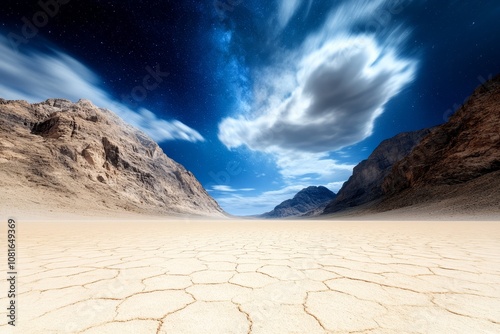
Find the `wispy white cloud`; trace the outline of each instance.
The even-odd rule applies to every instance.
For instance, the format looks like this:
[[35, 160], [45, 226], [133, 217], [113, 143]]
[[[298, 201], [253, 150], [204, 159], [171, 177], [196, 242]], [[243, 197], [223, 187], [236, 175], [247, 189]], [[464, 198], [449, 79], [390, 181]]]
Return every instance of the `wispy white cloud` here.
[[59, 51], [43, 52], [35, 50], [29, 50], [25, 52], [17, 52], [11, 48], [8, 39], [0, 34], [0, 97], [7, 99], [20, 99], [32, 102], [38, 102], [51, 98], [64, 98], [74, 101], [84, 98], [93, 102], [96, 106], [113, 111], [130, 124], [142, 130], [155, 140], [159, 142], [167, 140], [183, 140], [192, 142], [205, 141], [200, 133], [177, 120], [167, 120], [158, 118], [155, 114], [144, 108], [136, 111], [117, 101], [100, 86], [98, 76], [84, 65], [75, 59]]
[[209, 191], [228, 192], [246, 192], [253, 191], [256, 189], [252, 188], [247, 188], [235, 189], [229, 186], [225, 185], [214, 185]]
[[288, 22], [295, 13], [301, 4], [303, 0], [279, 0], [279, 4], [278, 19], [280, 26], [282, 27], [286, 26]]
[[321, 153], [295, 152], [290, 151], [285, 154], [280, 152], [275, 155], [276, 163], [281, 175], [287, 180], [299, 179], [305, 175], [312, 175], [314, 180], [323, 182], [327, 182], [333, 179], [338, 179], [342, 180], [347, 178], [352, 172], [354, 165], [342, 163], [328, 157], [328, 153], [322, 152]]
[[283, 201], [293, 197], [299, 191], [306, 187], [306, 185], [295, 185], [282, 188], [282, 189], [264, 192], [254, 196], [247, 196], [235, 193], [229, 193], [224, 196], [220, 196], [216, 197], [217, 201], [223, 208], [227, 208], [229, 213], [240, 215], [251, 215], [259, 213], [263, 213], [272, 210], [277, 205]]
[[305, 4], [306, 8], [302, 15], [307, 16], [311, 7], [313, 0], [278, 0], [278, 9], [277, 18], [280, 30], [286, 27], [288, 23], [301, 7]]
[[213, 190], [221, 192], [235, 192], [237, 191], [229, 186], [223, 185], [214, 185], [211, 190]]
[[325, 187], [336, 193], [338, 193], [338, 192], [345, 182], [343, 181], [339, 182], [331, 182], [325, 185]]

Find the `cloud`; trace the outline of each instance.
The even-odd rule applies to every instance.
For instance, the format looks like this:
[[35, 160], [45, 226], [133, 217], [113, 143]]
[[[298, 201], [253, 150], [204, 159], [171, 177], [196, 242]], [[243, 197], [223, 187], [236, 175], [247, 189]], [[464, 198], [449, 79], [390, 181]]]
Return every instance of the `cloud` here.
[[282, 29], [286, 27], [290, 20], [296, 13], [301, 7], [304, 3], [308, 3], [303, 13], [306, 17], [312, 5], [313, 0], [278, 0], [278, 9], [277, 18], [279, 26]]
[[[399, 46], [404, 36], [408, 36], [408, 31], [400, 27], [388, 31], [384, 40], [370, 33], [353, 33], [355, 27], [365, 24], [367, 31], [374, 19], [373, 14], [386, 2], [382, 0], [359, 0], [346, 2], [333, 11], [319, 30], [311, 34], [296, 48], [276, 55], [277, 62], [265, 68], [256, 69], [252, 78], [254, 83], [250, 112], [247, 106], [219, 123], [218, 138], [229, 149], [243, 147], [273, 155], [284, 178], [292, 178], [309, 173], [324, 175], [326, 170], [341, 172], [353, 168], [328, 158], [328, 153], [361, 142], [373, 133], [376, 119], [384, 112], [385, 105], [414, 79], [417, 61], [400, 57]], [[281, 1], [280, 15], [289, 20], [302, 1], [291, 1], [286, 5]]]
[[[384, 49], [368, 36], [339, 38], [326, 44], [322, 48], [304, 56], [297, 65], [295, 84], [288, 97], [283, 99], [281, 103], [257, 114], [226, 118], [219, 124], [219, 138], [229, 149], [245, 145], [251, 149], [271, 153], [281, 151], [324, 152], [333, 151], [358, 143], [372, 134], [376, 118], [383, 113], [385, 104], [413, 80], [414, 66], [410, 61], [398, 59], [394, 51]], [[272, 101], [277, 100], [274, 95], [267, 100]], [[280, 84], [277, 79], [271, 86]], [[282, 80], [284, 76], [276, 76]]]
[[297, 192], [310, 185], [295, 185], [282, 188], [282, 189], [264, 192], [255, 196], [242, 196], [244, 195], [234, 193], [223, 196], [217, 196], [216, 199], [221, 206], [231, 214], [244, 215], [252, 215], [266, 212], [272, 210], [275, 206], [288, 199], [292, 198]]
[[325, 187], [329, 189], [335, 193], [339, 193], [338, 192], [345, 182], [332, 182], [325, 185]]
[[333, 178], [346, 179], [352, 172], [354, 165], [342, 163], [330, 158], [327, 153], [306, 153], [298, 151], [296, 152], [289, 152], [286, 154], [279, 153], [275, 155], [276, 164], [281, 174], [285, 180], [292, 180], [297, 178], [301, 178], [305, 175], [310, 175], [318, 182], [327, 182]]
[[235, 189], [229, 186], [225, 185], [216, 185], [211, 187], [213, 188], [208, 191], [228, 192], [246, 192], [253, 191], [256, 189], [252, 188], [247, 188]]
[[38, 102], [51, 98], [64, 98], [74, 101], [84, 98], [93, 102], [96, 106], [111, 110], [127, 122], [145, 132], [154, 140], [158, 142], [169, 140], [183, 140], [192, 142], [205, 141], [200, 133], [177, 120], [168, 121], [157, 117], [150, 111], [144, 108], [135, 111], [117, 101], [100, 86], [98, 76], [77, 60], [59, 51], [44, 52], [31, 50], [21, 53], [11, 48], [7, 38], [0, 34], [0, 79], [0, 97], [8, 99], [20, 99], [32, 102]]
[[213, 190], [223, 192], [235, 192], [237, 191], [229, 186], [223, 185], [216, 185], [212, 187]]
[[285, 27], [291, 18], [295, 13], [301, 4], [303, 0], [279, 0], [278, 20], [281, 27]]

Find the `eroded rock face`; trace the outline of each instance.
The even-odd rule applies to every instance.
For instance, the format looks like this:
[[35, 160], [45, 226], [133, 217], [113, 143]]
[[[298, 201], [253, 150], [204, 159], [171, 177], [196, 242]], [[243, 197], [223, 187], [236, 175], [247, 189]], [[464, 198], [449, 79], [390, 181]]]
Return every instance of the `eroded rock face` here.
[[383, 141], [373, 152], [368, 158], [357, 165], [353, 170], [353, 174], [338, 192], [337, 197], [326, 206], [324, 213], [334, 213], [352, 207], [358, 206], [372, 201], [378, 199], [383, 195], [382, 186], [384, 179], [390, 172], [393, 165], [410, 153], [413, 148], [426, 136], [432, 131], [428, 129], [424, 129], [418, 131], [403, 133], [399, 134], [392, 138]]
[[419, 187], [460, 184], [477, 178], [489, 173], [500, 170], [500, 75], [494, 79], [478, 88], [464, 105], [452, 116], [448, 122], [440, 126], [427, 137], [406, 157], [396, 164], [384, 182], [383, 187], [384, 193], [389, 196], [397, 194], [406, 189], [410, 188], [415, 189]]
[[2, 189], [13, 194], [24, 191], [31, 197], [47, 198], [47, 205], [72, 208], [88, 207], [94, 209], [117, 209], [143, 213], [182, 213], [202, 215], [223, 215], [223, 210], [206, 192], [193, 175], [182, 166], [166, 156], [158, 145], [143, 133], [128, 125], [110, 111], [93, 106], [89, 101], [81, 100], [75, 104], [68, 100], [53, 99], [37, 104], [30, 104], [24, 101], [7, 101], [0, 98], [0, 168]]
[[318, 187], [312, 186], [302, 190], [295, 195], [293, 199], [286, 200], [277, 206], [271, 211], [260, 216], [262, 218], [276, 218], [295, 217], [313, 214], [316, 209], [321, 208], [333, 199], [337, 195], [325, 187], [321, 186]]

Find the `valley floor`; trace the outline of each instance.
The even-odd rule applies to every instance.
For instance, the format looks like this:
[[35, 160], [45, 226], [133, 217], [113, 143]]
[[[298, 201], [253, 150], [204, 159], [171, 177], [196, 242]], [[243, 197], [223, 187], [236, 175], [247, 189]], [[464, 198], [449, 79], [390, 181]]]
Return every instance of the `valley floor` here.
[[16, 329], [6, 325], [7, 283], [2, 278], [0, 305], [0, 333], [182, 333], [273, 333], [500, 333], [500, 222], [453, 222], [315, 221], [213, 221], [179, 219], [175, 221], [129, 221], [17, 222], [18, 316]]

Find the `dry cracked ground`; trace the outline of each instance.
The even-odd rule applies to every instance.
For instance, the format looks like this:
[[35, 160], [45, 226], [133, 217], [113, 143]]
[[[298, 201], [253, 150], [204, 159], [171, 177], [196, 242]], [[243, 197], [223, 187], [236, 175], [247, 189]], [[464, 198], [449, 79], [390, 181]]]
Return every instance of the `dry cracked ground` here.
[[[208, 333], [272, 333], [500, 333], [500, 222], [339, 222], [317, 221], [290, 222], [252, 221], [224, 222], [183, 220], [175, 222], [146, 221], [133, 223], [115, 222], [18, 223], [18, 320], [16, 328], [6, 325], [5, 307], [1, 307], [0, 333], [167, 333], [171, 334]], [[8, 299], [1, 298], [0, 305], [7, 305]], [[8, 290], [3, 280], [2, 290]]]

